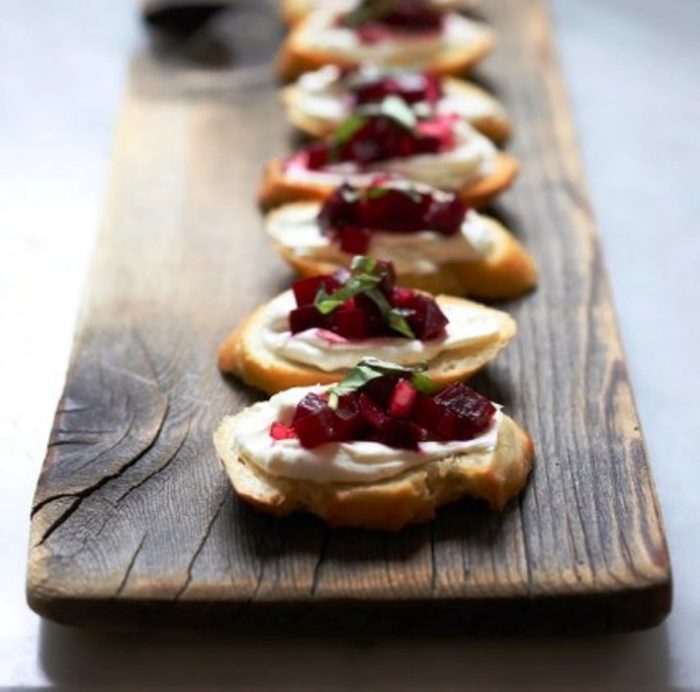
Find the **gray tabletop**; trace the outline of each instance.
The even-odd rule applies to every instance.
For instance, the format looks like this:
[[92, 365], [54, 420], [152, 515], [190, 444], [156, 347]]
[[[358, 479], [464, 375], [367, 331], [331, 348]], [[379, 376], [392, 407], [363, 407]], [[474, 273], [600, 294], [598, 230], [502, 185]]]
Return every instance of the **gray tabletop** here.
[[691, 0], [551, 0], [560, 51], [573, 102], [589, 184], [602, 235], [632, 377], [651, 456], [669, 538], [675, 578], [675, 609], [665, 624], [645, 633], [587, 638], [497, 639], [445, 642], [314, 642], [278, 639], [250, 642], [201, 635], [168, 634], [131, 636], [87, 634], [41, 621], [27, 609], [23, 594], [29, 506], [53, 411], [63, 381], [82, 281], [94, 239], [108, 171], [112, 129], [124, 84], [128, 56], [142, 39], [131, 3], [97, 3], [91, 0], [4, 0], [0, 36], [0, 325], [0, 452], [0, 686], [154, 686], [158, 683], [203, 687], [236, 683], [242, 687], [352, 688], [385, 685], [410, 689], [545, 687], [560, 689], [700, 689], [700, 610], [697, 484], [700, 480], [700, 455], [692, 435], [700, 429], [700, 370], [693, 359], [700, 341], [700, 235], [697, 228], [700, 217], [700, 141], [695, 128], [700, 119], [700, 1]]

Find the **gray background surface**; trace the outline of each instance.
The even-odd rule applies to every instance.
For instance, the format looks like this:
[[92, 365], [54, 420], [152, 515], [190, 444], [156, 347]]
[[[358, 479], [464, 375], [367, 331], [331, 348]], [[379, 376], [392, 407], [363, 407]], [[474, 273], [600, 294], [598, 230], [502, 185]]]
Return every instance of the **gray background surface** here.
[[94, 240], [107, 179], [112, 131], [124, 85], [128, 56], [143, 41], [131, 2], [98, 3], [90, 0], [3, 0], [0, 30], [0, 360], [0, 686], [152, 686], [164, 684], [274, 688], [388, 687], [441, 689], [546, 687], [556, 689], [700, 689], [700, 547], [698, 539], [700, 461], [696, 436], [700, 426], [700, 372], [695, 360], [700, 340], [700, 286], [700, 139], [696, 130], [700, 117], [700, 1], [684, 0], [551, 0], [559, 49], [573, 103], [588, 180], [604, 244], [629, 365], [656, 478], [672, 554], [675, 582], [675, 610], [664, 625], [648, 632], [607, 637], [479, 640], [454, 642], [373, 642], [243, 641], [199, 635], [118, 636], [83, 633], [40, 621], [26, 606], [23, 591], [30, 500], [66, 366], [80, 290]]

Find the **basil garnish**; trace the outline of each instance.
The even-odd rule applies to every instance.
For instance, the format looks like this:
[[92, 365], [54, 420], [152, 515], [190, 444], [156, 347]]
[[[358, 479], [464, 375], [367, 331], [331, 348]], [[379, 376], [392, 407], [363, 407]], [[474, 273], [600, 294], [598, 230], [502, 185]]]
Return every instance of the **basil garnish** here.
[[386, 375], [407, 376], [415, 389], [422, 393], [430, 394], [435, 391], [436, 387], [431, 378], [423, 372], [428, 369], [428, 363], [421, 363], [414, 366], [404, 366], [399, 364], [370, 357], [365, 357], [357, 365], [348, 371], [344, 379], [336, 385], [327, 390], [329, 397], [329, 406], [332, 410], [337, 408], [339, 397], [357, 390], [373, 380]]
[[324, 315], [329, 314], [341, 306], [348, 300], [360, 294], [364, 294], [373, 301], [380, 311], [389, 328], [407, 338], [414, 339], [415, 335], [406, 318], [408, 312], [391, 306], [378, 286], [383, 278], [377, 260], [366, 256], [356, 256], [353, 260], [351, 266], [352, 275], [346, 284], [329, 295], [322, 286], [319, 290], [314, 301], [315, 308]]

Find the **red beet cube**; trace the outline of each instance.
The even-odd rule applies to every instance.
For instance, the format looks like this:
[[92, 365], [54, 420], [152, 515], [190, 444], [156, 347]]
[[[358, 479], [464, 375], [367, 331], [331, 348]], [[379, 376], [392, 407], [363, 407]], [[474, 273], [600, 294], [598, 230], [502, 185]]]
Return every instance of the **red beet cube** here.
[[366, 394], [365, 393], [361, 393], [358, 398], [359, 410], [360, 414], [364, 420], [372, 429], [376, 430], [384, 423], [386, 416], [381, 407]]
[[333, 331], [342, 336], [348, 339], [353, 339], [357, 340], [369, 338], [370, 334], [367, 316], [361, 309], [339, 309], [333, 315], [334, 327]]
[[324, 316], [312, 305], [306, 305], [290, 311], [289, 316], [290, 331], [294, 334], [314, 328], [321, 328], [324, 324]]
[[272, 423], [269, 433], [273, 440], [293, 439], [296, 438], [296, 434], [292, 426], [289, 426], [277, 421]]
[[380, 407], [382, 411], [387, 409], [397, 381], [397, 378], [389, 375], [385, 375], [371, 380], [362, 387], [362, 392], [366, 395], [376, 404]]
[[444, 412], [444, 408], [435, 402], [433, 397], [422, 393], [418, 393], [412, 412], [412, 420], [418, 425], [426, 430], [430, 433], [434, 432], [436, 426], [442, 418]]
[[338, 230], [338, 233], [341, 250], [349, 254], [358, 255], [363, 255], [367, 253], [370, 241], [370, 233], [368, 229], [356, 227], [346, 227]]
[[353, 392], [339, 398], [337, 409], [335, 411], [335, 439], [338, 441], [347, 441], [357, 439], [362, 430], [365, 426], [365, 422], [360, 412], [358, 395]]
[[297, 407], [292, 425], [301, 445], [310, 449], [334, 441], [336, 436], [335, 417], [327, 402], [316, 394], [307, 394]]
[[386, 418], [374, 436], [375, 440], [385, 445], [399, 449], [403, 449], [418, 450], [418, 444], [425, 436], [425, 431], [411, 421], [390, 418]]
[[407, 318], [409, 323], [417, 338], [424, 340], [435, 338], [443, 333], [445, 328], [448, 323], [448, 320], [434, 299], [430, 296], [415, 292], [410, 303], [410, 308], [413, 312]]
[[399, 380], [394, 388], [388, 410], [390, 416], [398, 418], [409, 418], [411, 414], [417, 395], [417, 391], [408, 380]]
[[[484, 431], [489, 425], [496, 412], [496, 408], [489, 399], [479, 394], [462, 383], [456, 383], [441, 392], [434, 397], [434, 401], [446, 411], [445, 420], [441, 421], [438, 432], [443, 439], [469, 439]], [[457, 418], [457, 423], [452, 419]]]
[[323, 275], [299, 279], [293, 282], [292, 289], [298, 306], [313, 305], [319, 290], [322, 287], [329, 293], [337, 289], [339, 285], [333, 276]]

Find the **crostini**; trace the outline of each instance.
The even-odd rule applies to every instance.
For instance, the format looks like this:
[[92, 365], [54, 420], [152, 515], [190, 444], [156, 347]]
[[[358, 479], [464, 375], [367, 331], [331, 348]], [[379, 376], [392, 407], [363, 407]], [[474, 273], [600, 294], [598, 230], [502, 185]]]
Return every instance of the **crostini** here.
[[[358, 0], [283, 0], [280, 4], [280, 10], [283, 21], [289, 26], [293, 26], [316, 9], [332, 7], [341, 11], [350, 9], [358, 4]], [[470, 11], [477, 9], [480, 4], [479, 0], [430, 0], [431, 4], [437, 8], [443, 10]]]
[[456, 115], [439, 115], [421, 121], [404, 100], [392, 94], [380, 103], [362, 107], [342, 123], [332, 135], [302, 148], [284, 160], [274, 160], [266, 166], [258, 198], [263, 211], [291, 201], [307, 199], [325, 200], [341, 182], [364, 183], [379, 171], [394, 174], [436, 187], [455, 191], [472, 206], [481, 208], [511, 185], [517, 173], [518, 165], [514, 158], [498, 150], [493, 143]]
[[278, 72], [284, 80], [293, 80], [303, 73], [331, 63], [344, 68], [370, 63], [388, 67], [404, 67], [428, 69], [442, 75], [461, 75], [487, 55], [494, 45], [494, 34], [486, 25], [435, 5], [427, 0], [401, 0], [391, 3], [380, 0], [363, 0], [349, 9], [325, 8], [314, 11], [292, 29], [283, 44], [278, 60]]
[[214, 436], [217, 452], [239, 497], [263, 511], [280, 517], [301, 509], [317, 515], [333, 527], [355, 527], [376, 530], [397, 531], [407, 525], [431, 520], [439, 506], [467, 497], [485, 500], [492, 509], [500, 509], [523, 489], [532, 466], [533, 446], [529, 435], [491, 401], [460, 382], [440, 391], [421, 370], [366, 358], [350, 371], [346, 379], [331, 387], [291, 388], [223, 420]]
[[349, 265], [355, 254], [367, 254], [382, 260], [393, 262], [400, 285], [425, 291], [494, 300], [513, 298], [534, 288], [538, 280], [534, 261], [524, 248], [500, 223], [469, 208], [456, 194], [401, 180], [379, 177], [364, 186], [340, 185], [325, 202], [296, 202], [279, 207], [265, 217], [265, 227], [278, 253], [302, 276], [330, 274], [340, 267]]
[[282, 90], [282, 98], [289, 119], [296, 128], [313, 137], [329, 136], [359, 107], [379, 103], [388, 96], [394, 95], [403, 99], [419, 118], [430, 118], [436, 115], [455, 115], [465, 120], [474, 128], [500, 145], [511, 136], [512, 126], [503, 107], [494, 97], [472, 83], [419, 70], [391, 70], [368, 65], [353, 70], [342, 70], [334, 65], [328, 65], [317, 70], [303, 74], [295, 83]]
[[466, 379], [496, 357], [516, 334], [516, 324], [506, 313], [452, 296], [433, 296], [397, 285], [393, 264], [358, 255], [353, 261], [350, 270], [340, 269], [333, 274], [300, 279], [293, 283], [293, 287], [247, 317], [235, 328], [220, 347], [218, 361], [222, 372], [237, 375], [248, 384], [271, 394], [287, 388], [337, 382], [363, 357], [372, 356], [410, 366], [425, 362], [428, 367], [427, 373], [440, 388]]

